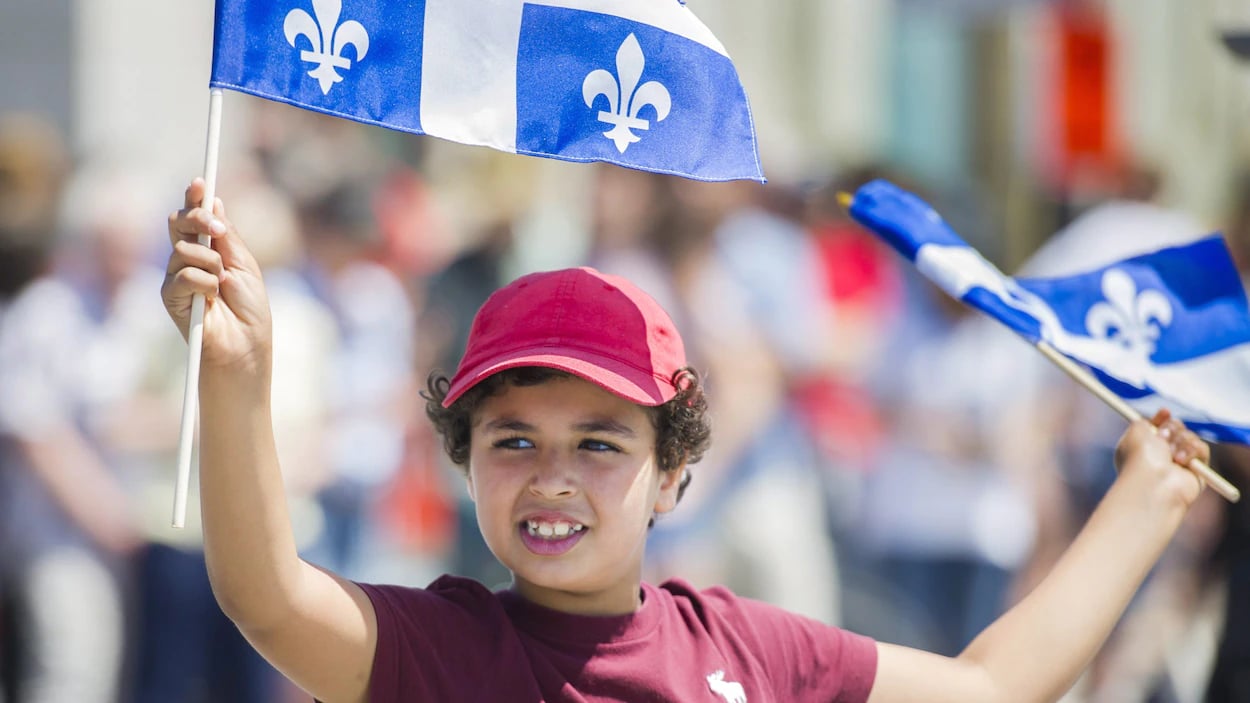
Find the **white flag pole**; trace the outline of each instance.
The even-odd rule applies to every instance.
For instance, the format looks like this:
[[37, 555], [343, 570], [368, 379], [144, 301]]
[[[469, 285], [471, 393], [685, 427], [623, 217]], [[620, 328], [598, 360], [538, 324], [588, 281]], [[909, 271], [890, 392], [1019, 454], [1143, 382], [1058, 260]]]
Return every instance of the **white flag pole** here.
[[[1087, 370], [1056, 350], [1046, 342], [1040, 340], [1035, 346], [1042, 354], [1067, 374], [1130, 422], [1144, 418], [1140, 413], [1111, 391]], [[1240, 491], [1223, 477], [1199, 459], [1193, 457], [1187, 467], [1216, 492], [1229, 501], [1235, 503], [1240, 500]]]
[[[184, 528], [185, 522], [188, 490], [190, 479], [192, 450], [197, 419], [199, 373], [201, 360], [205, 306], [204, 295], [195, 294], [193, 301], [188, 333], [188, 359], [184, 390], [184, 402], [181, 419], [178, 453], [178, 462], [172, 522], [174, 528]], [[223, 90], [213, 87], [210, 91], [210, 99], [204, 170], [205, 188], [201, 206], [211, 210], [214, 206], [220, 135], [221, 113]], [[210, 237], [201, 233], [198, 238], [199, 245], [210, 246]]]

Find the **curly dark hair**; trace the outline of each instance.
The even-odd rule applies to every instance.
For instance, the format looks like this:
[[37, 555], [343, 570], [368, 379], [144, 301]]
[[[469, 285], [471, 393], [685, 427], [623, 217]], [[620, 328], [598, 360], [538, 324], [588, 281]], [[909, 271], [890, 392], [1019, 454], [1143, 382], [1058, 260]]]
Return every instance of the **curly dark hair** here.
[[[688, 367], [676, 371], [673, 381], [678, 391], [673, 399], [659, 406], [642, 406], [649, 416], [656, 431], [655, 455], [662, 472], [684, 470], [677, 498], [679, 503], [691, 480], [691, 473], [686, 466], [698, 462], [703, 456], [710, 442], [710, 424], [707, 411], [707, 402], [697, 373]], [[443, 440], [444, 449], [451, 461], [463, 470], [467, 470], [473, 417], [483, 401], [499, 393], [507, 386], [534, 386], [556, 379], [576, 377], [568, 372], [545, 367], [527, 366], [502, 371], [487, 378], [464, 393], [448, 408], [441, 406], [450, 386], [450, 380], [439, 371], [432, 372], [427, 379], [427, 390], [420, 394], [426, 402], [426, 413]]]

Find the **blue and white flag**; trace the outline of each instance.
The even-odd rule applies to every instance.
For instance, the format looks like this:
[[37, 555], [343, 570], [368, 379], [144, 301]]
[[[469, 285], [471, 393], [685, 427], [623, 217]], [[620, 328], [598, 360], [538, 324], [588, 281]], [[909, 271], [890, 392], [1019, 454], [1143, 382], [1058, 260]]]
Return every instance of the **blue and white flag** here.
[[763, 179], [751, 113], [735, 68], [718, 39], [678, 0], [241, 0], [217, 0], [211, 85], [388, 128], [512, 152], [575, 161], [599, 161], [702, 180]]
[[1163, 405], [1206, 439], [1250, 444], [1250, 317], [1245, 292], [1220, 235], [1130, 258], [1087, 272], [1067, 277], [1014, 279], [1005, 275], [959, 237], [925, 201], [884, 181], [874, 181], [856, 191], [849, 210], [853, 218], [879, 235], [948, 294], [984, 311], [1033, 343], [1045, 341], [1066, 356], [1089, 367], [1106, 386], [1147, 417]]

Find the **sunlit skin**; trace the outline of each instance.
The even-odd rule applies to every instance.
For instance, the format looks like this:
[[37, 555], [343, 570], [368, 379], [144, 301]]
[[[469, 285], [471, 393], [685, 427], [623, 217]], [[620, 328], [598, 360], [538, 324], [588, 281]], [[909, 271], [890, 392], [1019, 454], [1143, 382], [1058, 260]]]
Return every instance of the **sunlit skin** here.
[[[640, 604], [640, 582], [648, 523], [654, 514], [668, 512], [676, 505], [680, 471], [660, 472], [654, 456], [656, 434], [646, 410], [580, 379], [567, 377], [528, 387], [509, 387], [482, 403], [473, 420], [467, 481], [481, 531], [490, 550], [513, 574], [514, 588], [530, 602], [565, 612], [592, 615], [613, 615], [633, 612]], [[526, 530], [526, 521], [535, 518], [549, 522], [564, 521], [586, 526], [559, 555], [546, 555]]]

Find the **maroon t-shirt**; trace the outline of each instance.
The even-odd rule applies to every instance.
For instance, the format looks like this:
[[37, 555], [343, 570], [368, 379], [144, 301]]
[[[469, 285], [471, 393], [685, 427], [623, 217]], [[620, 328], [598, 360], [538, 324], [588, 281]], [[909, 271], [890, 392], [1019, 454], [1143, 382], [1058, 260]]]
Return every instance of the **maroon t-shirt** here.
[[475, 581], [445, 575], [423, 589], [361, 584], [377, 612], [378, 640], [370, 684], [370, 703], [409, 703], [415, 701], [538, 703], [678, 701], [684, 703], [865, 702], [874, 681], [877, 661], [874, 641], [717, 588], [700, 591], [677, 579], [657, 587], [643, 583], [643, 606], [630, 615], [599, 617], [573, 615], [533, 605], [511, 591], [493, 593]]

